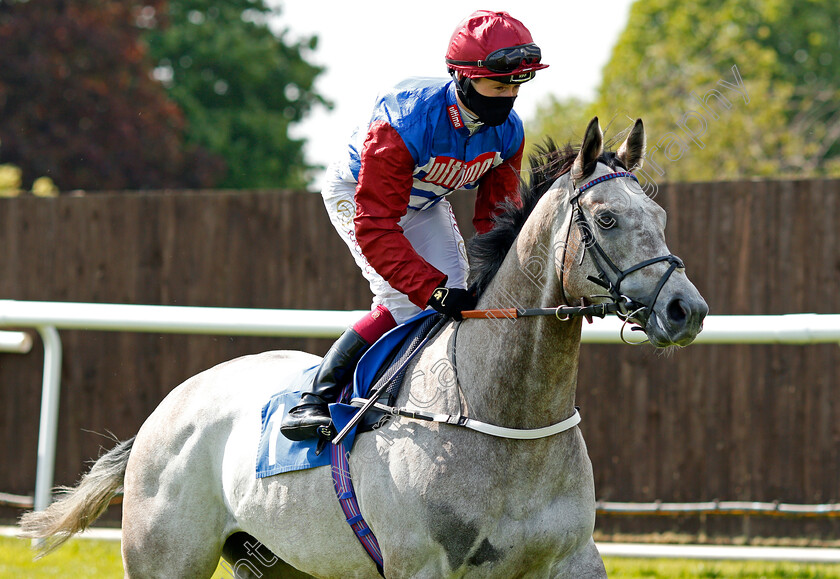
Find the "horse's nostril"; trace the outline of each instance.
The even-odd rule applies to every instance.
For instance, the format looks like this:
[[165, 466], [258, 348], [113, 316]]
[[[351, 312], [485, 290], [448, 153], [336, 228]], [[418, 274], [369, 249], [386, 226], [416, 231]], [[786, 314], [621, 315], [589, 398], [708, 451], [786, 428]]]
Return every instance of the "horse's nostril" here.
[[688, 310], [680, 299], [674, 299], [669, 304], [666, 309], [668, 317], [672, 322], [679, 324], [683, 324], [686, 320], [689, 314]]

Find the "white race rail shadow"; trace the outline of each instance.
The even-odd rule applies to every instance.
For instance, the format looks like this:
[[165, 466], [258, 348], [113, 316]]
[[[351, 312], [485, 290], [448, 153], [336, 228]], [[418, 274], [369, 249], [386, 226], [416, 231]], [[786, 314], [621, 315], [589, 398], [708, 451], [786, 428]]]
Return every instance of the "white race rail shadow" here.
[[[109, 304], [0, 300], [0, 327], [35, 328], [41, 336], [45, 350], [34, 506], [35, 510], [42, 510], [50, 504], [52, 497], [60, 388], [62, 348], [58, 329], [135, 332], [325, 338], [337, 337], [349, 326], [364, 315], [367, 311], [322, 311]], [[770, 316], [707, 316], [704, 329], [694, 342], [700, 344], [791, 344], [840, 343], [840, 314], [789, 314]], [[622, 344], [620, 335], [622, 323], [616, 318], [605, 318], [583, 326], [582, 343]], [[507, 323], [501, 319], [492, 323]], [[635, 339], [630, 331], [628, 339]]]

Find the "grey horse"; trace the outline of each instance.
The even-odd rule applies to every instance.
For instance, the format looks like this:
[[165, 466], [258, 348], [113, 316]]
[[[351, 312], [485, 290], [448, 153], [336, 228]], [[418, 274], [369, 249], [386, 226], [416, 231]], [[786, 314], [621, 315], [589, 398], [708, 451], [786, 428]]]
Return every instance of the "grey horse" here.
[[[301, 352], [277, 351], [234, 359], [188, 379], [167, 396], [134, 436], [103, 455], [77, 485], [45, 510], [22, 516], [22, 534], [54, 547], [92, 523], [123, 488], [122, 551], [126, 578], [208, 578], [223, 556], [235, 577], [378, 577], [377, 569], [353, 534], [336, 499], [329, 468], [323, 467], [257, 479], [254, 474], [261, 408], [276, 389], [319, 358]], [[592, 537], [595, 521], [595, 494], [592, 466], [578, 426], [538, 438], [510, 439], [447, 424], [396, 416], [375, 430], [358, 436], [349, 461], [361, 511], [379, 541], [387, 578], [510, 577], [602, 578], [607, 574]], [[708, 307], [664, 242], [665, 213], [640, 187], [629, 172], [643, 165], [646, 135], [639, 119], [617, 151], [605, 153], [597, 117], [590, 122], [580, 149], [546, 147], [542, 165], [522, 192], [522, 205], [509, 207], [494, 230], [471, 244], [472, 276], [481, 292], [478, 308], [548, 308], [560, 305], [609, 306], [629, 323], [640, 325], [654, 347], [687, 346], [701, 329]], [[528, 317], [506, 316], [447, 323], [410, 364], [396, 406], [465, 417], [513, 431], [531, 432], [574, 417], [582, 318], [552, 315]]]

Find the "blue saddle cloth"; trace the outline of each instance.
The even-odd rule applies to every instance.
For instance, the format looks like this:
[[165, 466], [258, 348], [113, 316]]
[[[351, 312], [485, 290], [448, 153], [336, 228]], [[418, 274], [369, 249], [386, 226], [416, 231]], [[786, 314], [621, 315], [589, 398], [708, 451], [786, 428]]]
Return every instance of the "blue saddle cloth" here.
[[[319, 440], [292, 441], [284, 437], [279, 430], [280, 423], [286, 411], [298, 403], [302, 392], [309, 390], [318, 366], [314, 366], [303, 371], [288, 384], [284, 390], [273, 395], [263, 407], [261, 417], [261, 432], [257, 453], [256, 476], [261, 478], [282, 473], [330, 465], [329, 452], [323, 452], [317, 457], [315, 452]], [[439, 315], [433, 311], [425, 311], [385, 334], [360, 359], [354, 375], [352, 397], [365, 397], [385, 364], [422, 330], [428, 317]], [[330, 404], [330, 412], [337, 431], [341, 431], [359, 409], [347, 403]], [[352, 449], [355, 436], [355, 429], [341, 442], [347, 452]]]

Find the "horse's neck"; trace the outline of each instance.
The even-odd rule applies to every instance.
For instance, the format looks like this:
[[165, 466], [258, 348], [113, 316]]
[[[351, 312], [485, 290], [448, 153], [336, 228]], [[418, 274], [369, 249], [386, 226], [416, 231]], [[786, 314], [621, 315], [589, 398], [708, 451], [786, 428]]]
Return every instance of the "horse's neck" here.
[[[550, 315], [517, 319], [471, 320], [464, 322], [459, 330], [456, 343], [458, 373], [469, 416], [516, 428], [532, 428], [546, 426], [572, 415], [577, 375], [581, 323], [579, 319], [563, 322]], [[546, 194], [534, 210], [507, 255], [502, 266], [480, 300], [478, 308], [518, 307], [523, 308], [559, 306], [562, 293], [555, 266], [555, 246], [553, 239], [556, 228], [563, 227], [564, 213], [557, 208], [561, 196]]]

